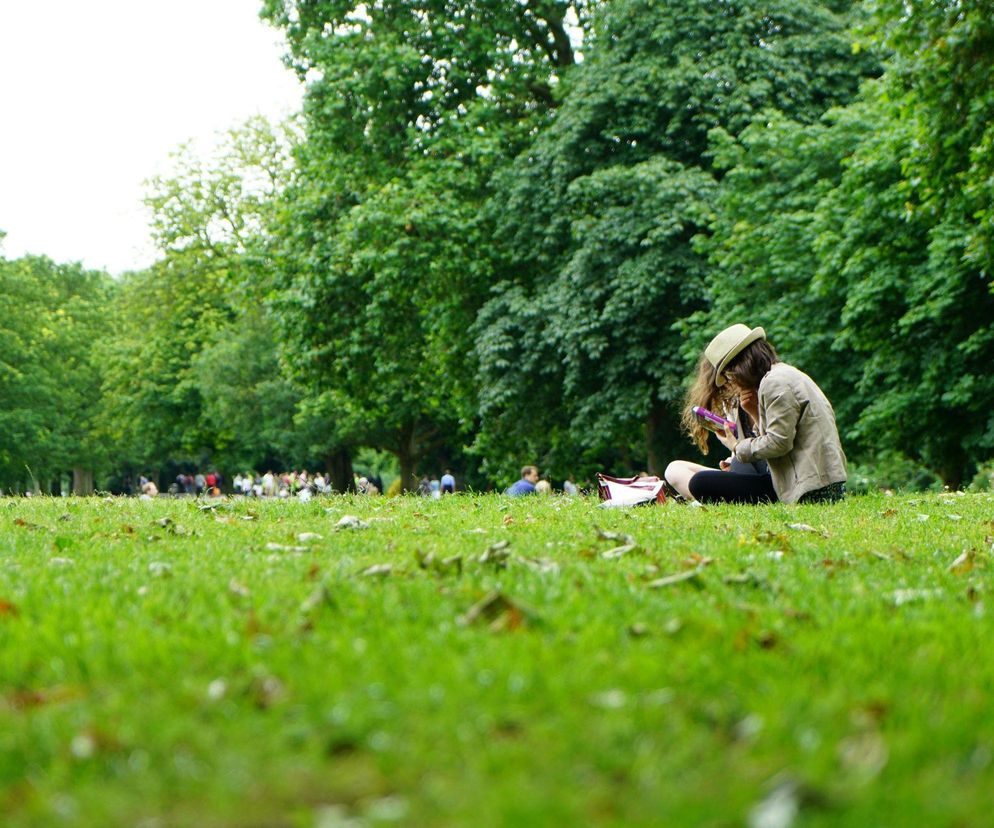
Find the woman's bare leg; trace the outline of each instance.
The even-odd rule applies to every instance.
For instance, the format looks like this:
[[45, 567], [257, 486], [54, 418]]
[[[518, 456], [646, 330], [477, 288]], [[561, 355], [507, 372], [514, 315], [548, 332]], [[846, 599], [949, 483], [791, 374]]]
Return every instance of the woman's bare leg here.
[[706, 466], [691, 462], [678, 460], [669, 463], [664, 473], [665, 480], [687, 500], [693, 500], [689, 487], [690, 479], [698, 472], [704, 470], [713, 470]]

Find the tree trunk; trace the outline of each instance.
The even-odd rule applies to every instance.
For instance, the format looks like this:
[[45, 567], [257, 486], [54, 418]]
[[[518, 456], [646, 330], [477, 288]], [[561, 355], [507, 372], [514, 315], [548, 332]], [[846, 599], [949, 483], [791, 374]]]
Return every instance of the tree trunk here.
[[341, 449], [328, 456], [327, 465], [333, 491], [342, 493], [355, 491], [355, 484], [350, 452], [346, 449]]
[[665, 408], [659, 401], [653, 403], [645, 423], [645, 441], [647, 457], [647, 472], [651, 475], [662, 476], [665, 469], [665, 460], [660, 451], [660, 436], [665, 420]]
[[414, 434], [415, 429], [413, 424], [407, 424], [401, 430], [396, 453], [400, 469], [401, 491], [406, 493], [417, 490], [416, 467], [416, 456]]
[[93, 474], [92, 470], [77, 467], [72, 469], [72, 493], [75, 495], [92, 495], [94, 491]]

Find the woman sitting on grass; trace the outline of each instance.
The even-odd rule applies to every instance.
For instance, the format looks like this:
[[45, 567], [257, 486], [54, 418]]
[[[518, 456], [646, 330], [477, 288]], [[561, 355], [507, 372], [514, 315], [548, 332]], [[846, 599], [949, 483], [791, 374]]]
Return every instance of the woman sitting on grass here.
[[715, 435], [731, 452], [730, 459], [721, 461], [719, 471], [688, 461], [671, 461], [664, 474], [666, 481], [685, 498], [707, 502], [835, 502], [845, 495], [846, 463], [830, 402], [810, 377], [779, 359], [773, 347], [766, 341], [764, 329], [738, 324], [725, 329], [711, 341], [699, 363], [697, 379], [688, 394], [682, 425], [704, 454], [708, 454], [708, 431], [692, 410], [695, 405], [723, 414], [737, 424], [735, 433], [728, 429]]

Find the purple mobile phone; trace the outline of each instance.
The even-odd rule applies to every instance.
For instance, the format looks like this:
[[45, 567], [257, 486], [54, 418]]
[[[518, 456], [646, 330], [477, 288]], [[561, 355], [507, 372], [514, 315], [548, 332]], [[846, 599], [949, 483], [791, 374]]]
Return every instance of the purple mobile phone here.
[[696, 406], [691, 409], [705, 427], [717, 433], [722, 433], [727, 427], [733, 434], [737, 433], [736, 424], [700, 406]]

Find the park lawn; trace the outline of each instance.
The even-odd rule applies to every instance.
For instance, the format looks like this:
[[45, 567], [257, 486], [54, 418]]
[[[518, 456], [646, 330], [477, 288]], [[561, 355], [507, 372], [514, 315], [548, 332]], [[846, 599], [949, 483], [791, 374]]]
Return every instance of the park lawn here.
[[[6, 826], [670, 825], [675, 826], [969, 826], [990, 824], [994, 805], [994, 595], [991, 591], [994, 495], [854, 496], [839, 506], [695, 507], [673, 504], [625, 510], [598, 510], [596, 500], [459, 495], [442, 499], [337, 497], [301, 502], [86, 499], [0, 499], [0, 813]], [[367, 528], [335, 530], [345, 514], [367, 521]]]

